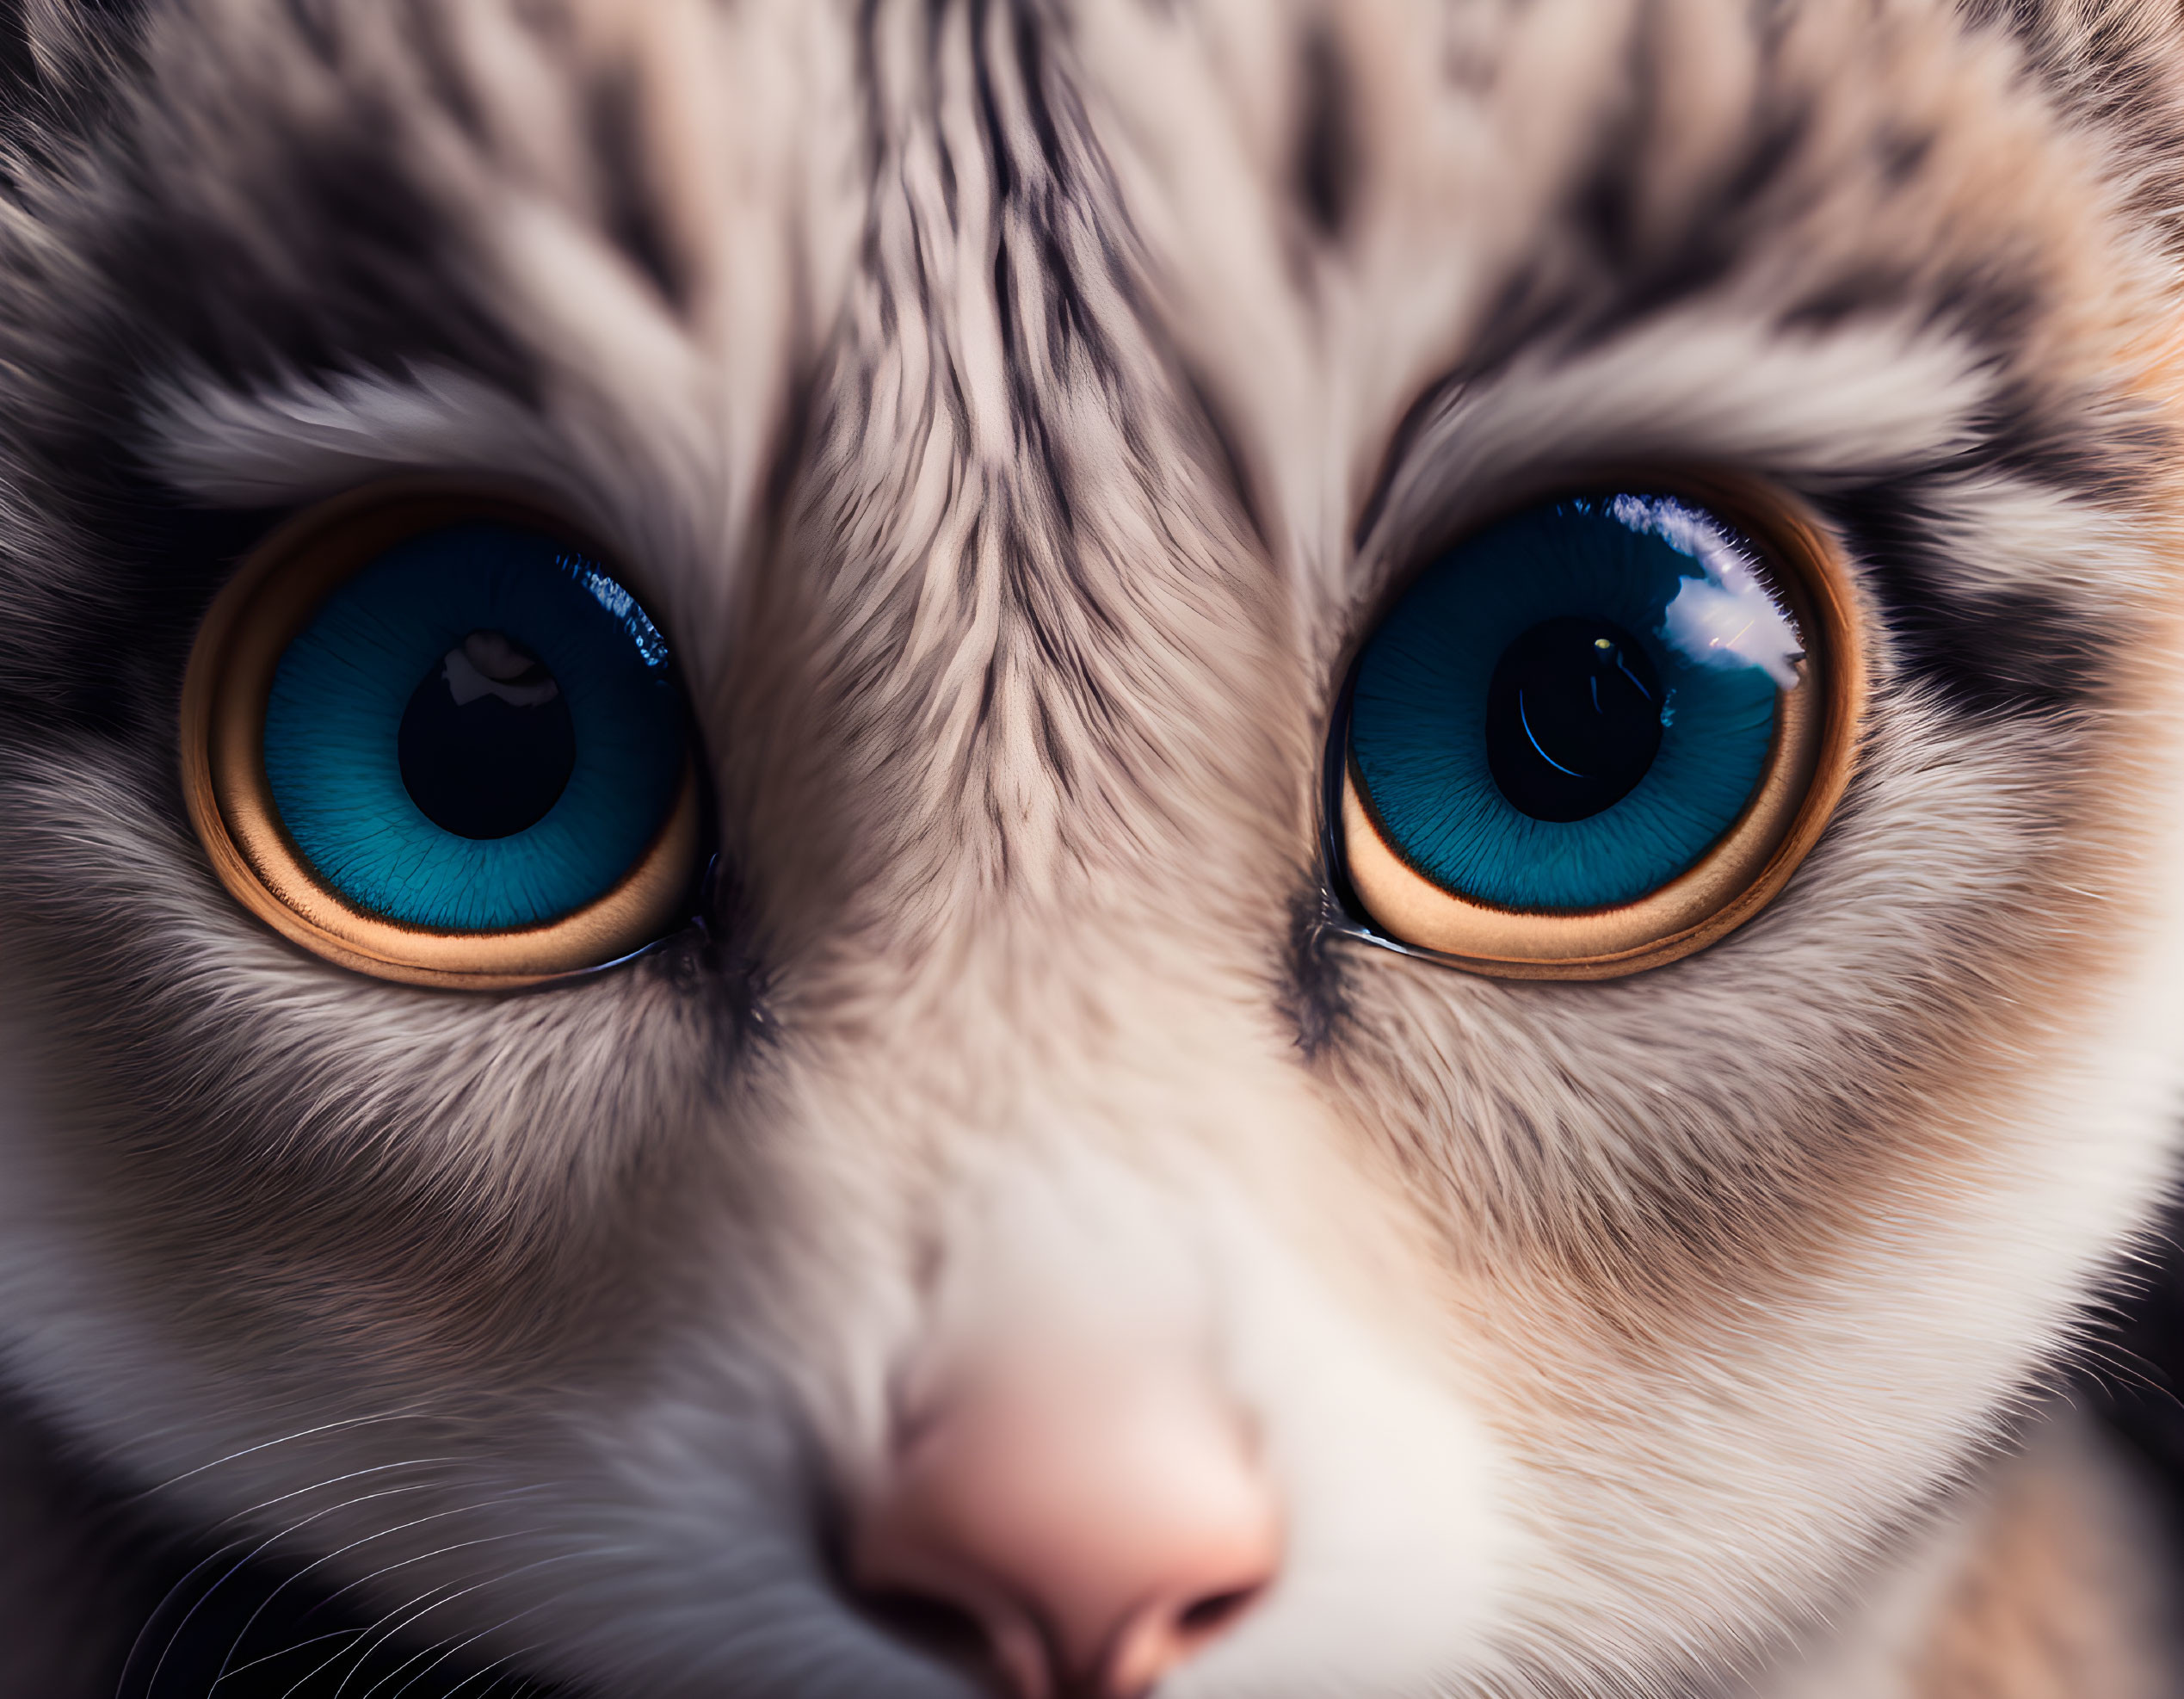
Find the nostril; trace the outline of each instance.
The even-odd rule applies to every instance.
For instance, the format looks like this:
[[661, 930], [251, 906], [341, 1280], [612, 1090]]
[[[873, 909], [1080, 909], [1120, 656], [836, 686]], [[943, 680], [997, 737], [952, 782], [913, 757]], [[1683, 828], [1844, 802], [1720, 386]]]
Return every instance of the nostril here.
[[1276, 1579], [1283, 1546], [1280, 1505], [1253, 1445], [1231, 1411], [1196, 1377], [1106, 1363], [1099, 1375], [1047, 1361], [1032, 1374], [1018, 1361], [997, 1379], [956, 1385], [941, 1414], [918, 1425], [894, 1459], [885, 1485], [860, 1515], [848, 1554], [851, 1580], [920, 1644], [961, 1657], [967, 1648], [1020, 1699], [1134, 1699], [1232, 1628]]
[[908, 1592], [889, 1592], [864, 1596], [859, 1602], [866, 1616], [892, 1636], [939, 1660], [956, 1666], [984, 1668], [991, 1662], [992, 1649], [984, 1627], [971, 1612], [942, 1600]]
[[1188, 1597], [1151, 1600], [1134, 1618], [1126, 1622], [1107, 1650], [1095, 1691], [1097, 1699], [1138, 1699], [1152, 1689], [1163, 1675], [1191, 1659], [1230, 1629], [1266, 1590], [1262, 1581]]
[[1262, 1590], [1255, 1585], [1230, 1590], [1202, 1597], [1187, 1606], [1178, 1618], [1179, 1627], [1186, 1635], [1194, 1639], [1209, 1636], [1225, 1628], [1255, 1602]]
[[867, 1618], [910, 1647], [977, 1680], [982, 1686], [1015, 1699], [1058, 1699], [1059, 1690], [1048, 1646], [1036, 1622], [1002, 1601], [976, 1592], [959, 1602], [936, 1593], [892, 1586], [867, 1587], [859, 1593], [859, 1603]]

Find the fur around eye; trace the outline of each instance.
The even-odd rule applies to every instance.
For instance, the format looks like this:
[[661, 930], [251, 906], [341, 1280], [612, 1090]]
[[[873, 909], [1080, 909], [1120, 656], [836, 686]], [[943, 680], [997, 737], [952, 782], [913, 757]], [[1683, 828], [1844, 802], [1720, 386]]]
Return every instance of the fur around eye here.
[[210, 614], [191, 657], [182, 728], [186, 789], [200, 832], [230, 891], [287, 936], [350, 967], [411, 982], [491, 987], [526, 983], [618, 959], [662, 934], [689, 887], [696, 842], [694, 768], [667, 645], [645, 609], [598, 556], [551, 517], [519, 503], [432, 486], [371, 489], [305, 514], [254, 553]]
[[1395, 938], [1480, 972], [1511, 977], [1607, 978], [1675, 959], [1718, 938], [1763, 906], [1817, 837], [1844, 783], [1861, 684], [1842, 580], [1823, 537], [1786, 509], [1725, 489], [1716, 498], [1735, 520], [1693, 496], [1627, 488], [1546, 500], [1490, 524], [1434, 559], [1366, 639], [1352, 675], [1339, 749], [1342, 869], [1367, 913]]

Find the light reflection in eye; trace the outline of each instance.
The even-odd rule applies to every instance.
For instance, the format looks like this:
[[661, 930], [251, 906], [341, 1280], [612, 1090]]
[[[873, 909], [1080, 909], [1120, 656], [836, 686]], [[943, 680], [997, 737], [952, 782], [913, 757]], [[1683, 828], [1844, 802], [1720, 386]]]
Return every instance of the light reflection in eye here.
[[1687, 580], [1664, 611], [1659, 634], [1687, 658], [1701, 665], [1722, 668], [1758, 667], [1781, 689], [1793, 689], [1798, 683], [1794, 664], [1804, 654], [1802, 640], [1743, 547], [1709, 516], [1670, 497], [1625, 494], [1613, 497], [1606, 505], [1610, 515], [1634, 532], [1655, 535], [1700, 565], [1705, 576]]
[[620, 621], [646, 666], [657, 670], [667, 665], [669, 653], [666, 641], [633, 596], [601, 565], [580, 555], [564, 553], [556, 555], [555, 565], [583, 586], [605, 609]]

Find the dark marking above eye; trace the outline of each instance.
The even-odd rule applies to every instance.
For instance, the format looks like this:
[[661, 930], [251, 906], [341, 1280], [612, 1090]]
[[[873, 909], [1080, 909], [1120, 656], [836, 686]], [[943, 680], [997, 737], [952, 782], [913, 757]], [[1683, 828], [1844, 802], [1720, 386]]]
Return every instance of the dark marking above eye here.
[[1360, 152], [1355, 131], [1355, 99], [1349, 76], [1331, 28], [1322, 23], [1304, 36], [1299, 63], [1299, 117], [1293, 159], [1293, 182], [1296, 197], [1313, 226], [1330, 240], [1342, 235], [1354, 202], [1360, 174]]
[[588, 123], [606, 232], [616, 246], [678, 315], [688, 312], [690, 282], [646, 162], [638, 83], [633, 70], [625, 65], [596, 76], [589, 90]]
[[1937, 138], [1929, 131], [1903, 132], [1891, 129], [1884, 131], [1875, 142], [1884, 176], [1892, 185], [1900, 187], [1910, 182], [1924, 166], [1933, 151]]
[[575, 26], [565, 0], [515, 0], [510, 9], [513, 18], [540, 40], [557, 46], [565, 46], [573, 35]]
[[453, 32], [454, 26], [441, 0], [410, 0], [406, 15], [407, 26], [427, 87], [434, 99], [474, 144], [490, 146], [490, 134], [485, 117], [471, 87]]
[[[395, 120], [368, 91], [355, 94], [349, 122], [311, 128], [269, 127], [255, 146], [219, 155], [198, 175], [173, 171], [156, 138], [126, 133], [115, 143], [116, 209], [86, 235], [88, 265], [139, 336], [177, 347], [220, 380], [244, 389], [268, 380], [363, 369], [406, 376], [423, 360], [465, 369], [527, 401], [537, 395], [536, 361], [514, 337], [469, 264], [472, 237], [376, 138]], [[98, 380], [126, 397], [140, 378], [136, 355], [120, 345], [98, 368]], [[77, 414], [96, 422], [98, 410], [82, 404]]]

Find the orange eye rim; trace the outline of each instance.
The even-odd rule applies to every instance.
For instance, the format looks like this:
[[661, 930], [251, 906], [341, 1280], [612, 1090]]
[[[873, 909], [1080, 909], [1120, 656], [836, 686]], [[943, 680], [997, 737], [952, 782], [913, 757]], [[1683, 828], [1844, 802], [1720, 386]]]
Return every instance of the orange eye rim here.
[[565, 538], [628, 583], [617, 562], [546, 502], [521, 489], [447, 478], [414, 477], [377, 483], [318, 504], [282, 524], [252, 551], [210, 606], [194, 641], [184, 679], [180, 726], [182, 794], [189, 818], [219, 882], [240, 905], [284, 937], [319, 956], [361, 973], [411, 985], [476, 991], [518, 990], [603, 967], [645, 948], [670, 930], [692, 887], [701, 835], [700, 792], [694, 757], [686, 755], [683, 776], [663, 825], [637, 862], [602, 896], [564, 917], [523, 928], [461, 933], [408, 926], [362, 911], [319, 876], [282, 825], [263, 764], [263, 727], [275, 673], [282, 655], [333, 590], [398, 543], [442, 525], [482, 518], [516, 523]]
[[1821, 837], [1851, 781], [1870, 686], [1861, 634], [1861, 597], [1841, 551], [1803, 503], [1757, 480], [1723, 474], [1613, 474], [1533, 498], [1626, 487], [1676, 496], [1712, 512], [1755, 547], [1773, 589], [1794, 620], [1805, 648], [1799, 688], [1779, 693], [1774, 734], [1761, 779], [1735, 821], [1694, 866], [1649, 894], [1627, 904], [1589, 910], [1521, 911], [1484, 903], [1437, 885], [1404, 856], [1377, 815], [1350, 751], [1347, 712], [1339, 734], [1341, 781], [1331, 826], [1344, 874], [1368, 923], [1396, 944], [1478, 975], [1514, 979], [1600, 980], [1626, 976], [1675, 961], [1710, 946], [1760, 913], [1778, 894]]

